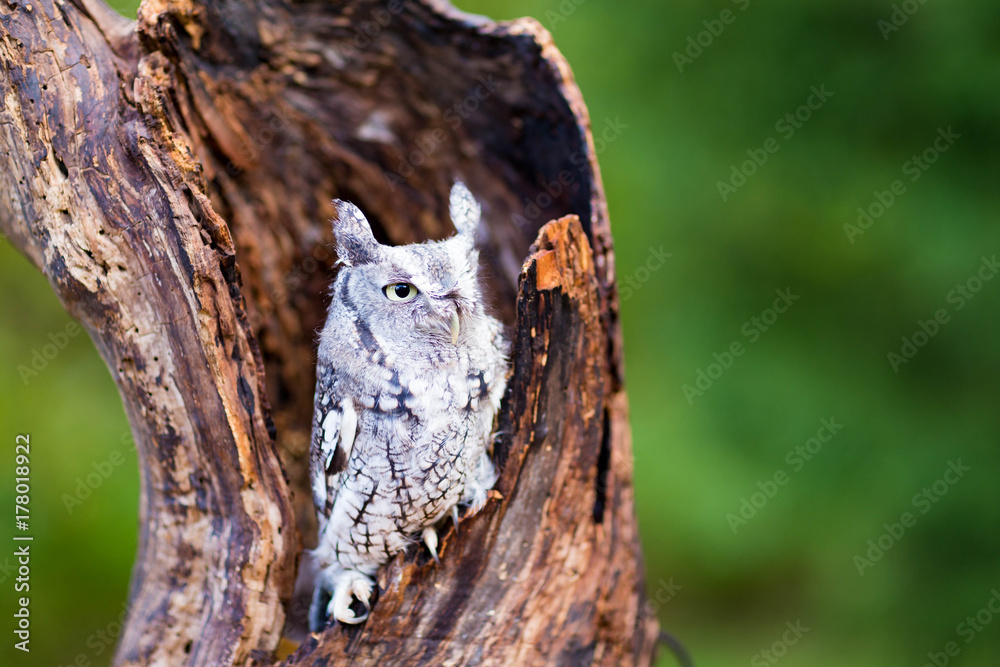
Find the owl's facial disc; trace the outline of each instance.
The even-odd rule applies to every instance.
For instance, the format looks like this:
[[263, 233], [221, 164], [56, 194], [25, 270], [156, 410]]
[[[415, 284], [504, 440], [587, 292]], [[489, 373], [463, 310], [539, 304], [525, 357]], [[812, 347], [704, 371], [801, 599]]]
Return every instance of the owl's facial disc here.
[[371, 279], [382, 293], [380, 297], [387, 320], [387, 330], [397, 335], [400, 342], [409, 339], [410, 332], [419, 336], [429, 336], [443, 343], [448, 340], [456, 347], [467, 324], [463, 322], [464, 314], [475, 311], [475, 271], [477, 255], [469, 249], [468, 239], [458, 235], [445, 241], [383, 249], [385, 263], [371, 268]]

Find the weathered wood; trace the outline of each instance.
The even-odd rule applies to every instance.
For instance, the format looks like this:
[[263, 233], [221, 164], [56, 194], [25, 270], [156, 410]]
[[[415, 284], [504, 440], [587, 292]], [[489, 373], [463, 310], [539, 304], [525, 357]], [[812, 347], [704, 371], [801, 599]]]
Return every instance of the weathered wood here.
[[0, 222], [12, 241], [44, 271], [66, 308], [84, 323], [120, 389], [139, 452], [141, 480], [139, 551], [133, 573], [128, 622], [118, 647], [118, 664], [172, 664], [188, 655], [191, 664], [246, 663], [255, 651], [267, 656], [280, 637], [284, 619], [282, 601], [289, 597], [298, 545], [289, 490], [271, 440], [260, 356], [242, 303], [233, 245], [225, 224], [215, 213], [204, 194], [186, 184], [173, 155], [151, 135], [148, 124], [123, 92], [131, 62], [115, 53], [96, 22], [68, 5], [36, 1], [14, 5], [2, 16], [0, 98], [4, 100], [0, 129], [4, 158], [0, 173]]
[[[482, 239], [494, 304], [517, 337], [513, 375], [500, 420], [501, 497], [444, 539], [440, 569], [417, 551], [397, 557], [380, 576], [380, 597], [370, 620], [358, 630], [332, 629], [307, 641], [287, 664], [310, 664], [322, 657], [444, 664], [450, 659], [578, 664], [649, 663], [657, 621], [640, 614], [642, 575], [631, 489], [631, 458], [609, 223], [585, 108], [565, 62], [544, 30], [530, 19], [497, 25], [435, 1], [314, 3], [145, 0], [135, 23], [118, 18], [97, 0], [10, 2], [0, 6], [0, 228], [47, 276], [65, 306], [86, 325], [118, 383], [138, 444], [142, 478], [140, 544], [131, 588], [131, 616], [116, 656], [117, 664], [241, 664], [270, 662], [288, 611], [292, 627], [303, 614], [290, 602], [299, 546], [316, 540], [304, 465], [311, 413], [315, 332], [322, 322], [334, 261], [329, 224], [333, 196], [354, 201], [365, 211], [383, 242], [403, 243], [448, 235], [447, 194], [455, 177], [467, 183], [483, 204], [486, 231]], [[546, 227], [526, 263], [522, 262], [544, 221], [572, 215]]]

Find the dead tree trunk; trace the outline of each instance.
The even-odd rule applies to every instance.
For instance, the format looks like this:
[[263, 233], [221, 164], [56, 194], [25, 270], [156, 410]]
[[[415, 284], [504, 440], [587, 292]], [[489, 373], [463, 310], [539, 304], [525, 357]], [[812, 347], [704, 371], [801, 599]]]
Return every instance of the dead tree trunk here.
[[439, 0], [296, 3], [278, 0], [145, 0], [136, 22], [120, 19], [98, 0], [0, 0], [0, 229], [45, 273], [65, 307], [85, 324], [120, 390], [140, 453], [142, 533], [131, 585], [129, 619], [116, 654], [116, 664], [272, 664], [285, 622], [304, 611], [290, 604], [300, 548], [315, 542], [315, 526], [305, 477], [315, 344], [335, 260], [329, 223], [333, 196], [353, 201], [366, 212], [381, 240], [399, 244], [447, 236], [447, 193], [460, 177], [483, 203], [489, 287], [515, 339], [512, 376], [501, 412], [498, 493], [483, 512], [442, 537], [440, 568], [418, 551], [400, 555], [379, 574], [378, 599], [369, 622], [355, 629], [334, 628], [308, 638], [284, 664], [649, 664], [658, 624], [642, 611], [642, 573], [633, 503], [631, 461], [610, 228], [586, 110], [566, 63], [545, 31], [530, 19], [498, 24], [458, 12]]

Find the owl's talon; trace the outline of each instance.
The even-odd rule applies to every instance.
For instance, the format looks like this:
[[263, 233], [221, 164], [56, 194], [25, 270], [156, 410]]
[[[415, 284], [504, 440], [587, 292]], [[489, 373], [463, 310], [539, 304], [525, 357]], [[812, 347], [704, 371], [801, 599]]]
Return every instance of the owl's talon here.
[[459, 528], [459, 515], [458, 506], [456, 505], [451, 507], [451, 515], [455, 529], [457, 535]]
[[[339, 577], [327, 609], [328, 615], [345, 624], [359, 624], [367, 619], [371, 608], [370, 599], [373, 588], [373, 582], [368, 576], [350, 570]], [[352, 598], [357, 598], [364, 606], [366, 610], [363, 615], [357, 615], [351, 608]]]
[[422, 537], [435, 562], [440, 565], [439, 557], [437, 551], [438, 541], [438, 537], [434, 528], [432, 527], [428, 527], [423, 530]]

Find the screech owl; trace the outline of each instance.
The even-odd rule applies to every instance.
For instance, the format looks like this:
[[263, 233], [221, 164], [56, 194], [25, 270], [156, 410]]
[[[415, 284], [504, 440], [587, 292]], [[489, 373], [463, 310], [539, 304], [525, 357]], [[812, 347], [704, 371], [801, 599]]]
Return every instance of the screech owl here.
[[[493, 422], [506, 384], [507, 348], [500, 323], [486, 312], [479, 282], [475, 235], [480, 219], [480, 207], [468, 189], [458, 181], [450, 193], [450, 215], [458, 234], [446, 240], [395, 247], [378, 244], [364, 215], [352, 204], [337, 200], [338, 220], [333, 223], [339, 261], [343, 265], [334, 282], [327, 322], [320, 335], [310, 461], [312, 488], [319, 521], [319, 543], [312, 555], [319, 569], [310, 614], [311, 630], [319, 630], [330, 615], [342, 623], [357, 624], [368, 618], [374, 573], [396, 553], [421, 537], [437, 561], [436, 524], [449, 515], [457, 522], [459, 504], [471, 515], [481, 509], [497, 477], [490, 457]], [[353, 596], [365, 606], [362, 614], [352, 610]]]

